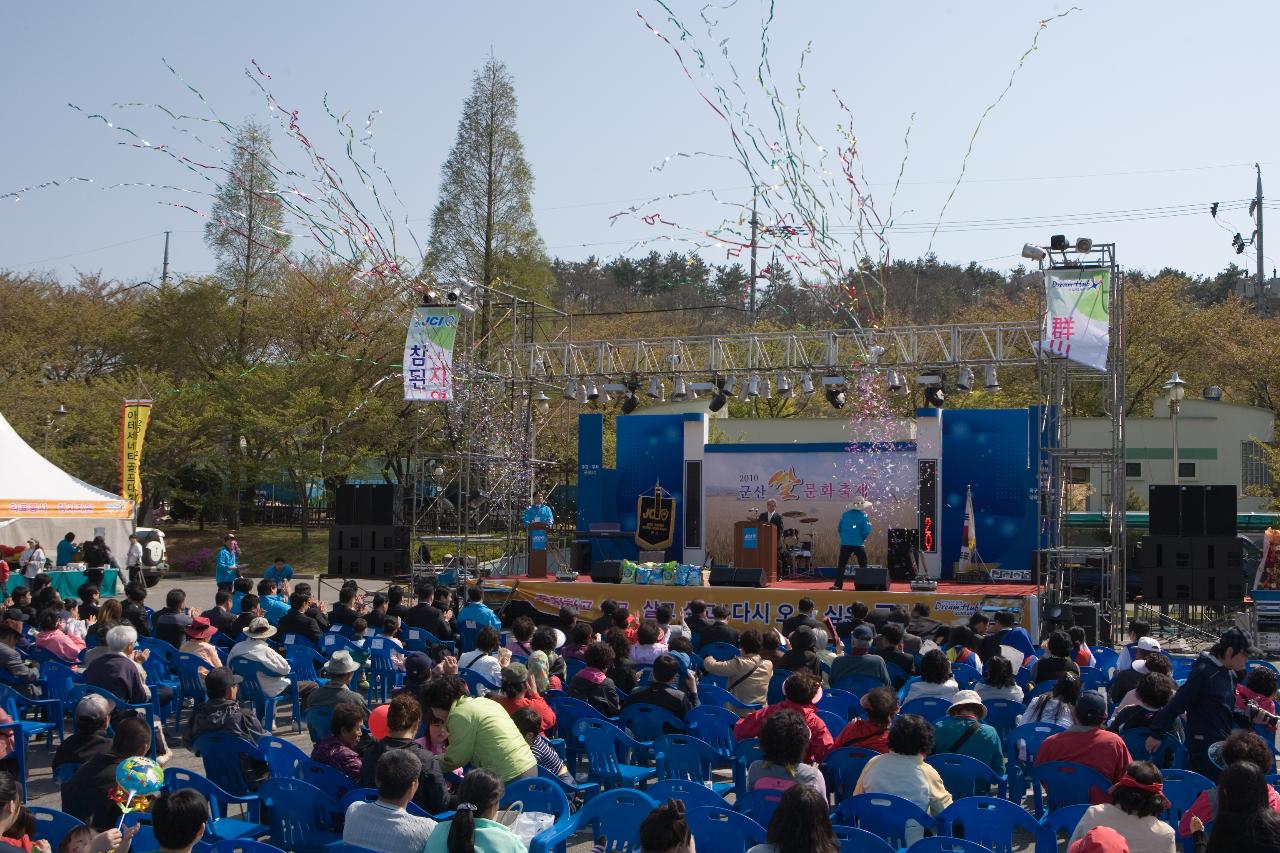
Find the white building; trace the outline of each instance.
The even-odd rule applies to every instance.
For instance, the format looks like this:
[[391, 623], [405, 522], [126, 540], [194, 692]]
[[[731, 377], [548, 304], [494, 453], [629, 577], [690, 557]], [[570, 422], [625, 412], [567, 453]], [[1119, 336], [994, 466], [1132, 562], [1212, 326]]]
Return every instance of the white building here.
[[[1239, 512], [1257, 511], [1265, 508], [1269, 499], [1245, 495], [1248, 486], [1271, 486], [1273, 481], [1256, 440], [1268, 443], [1274, 440], [1274, 419], [1271, 410], [1191, 397], [1183, 400], [1177, 417], [1179, 483], [1203, 485], [1237, 485]], [[1173, 484], [1173, 425], [1166, 397], [1156, 400], [1152, 417], [1126, 417], [1126, 490], [1138, 495], [1145, 510], [1149, 485]], [[1098, 448], [1110, 446], [1110, 418], [1072, 418], [1069, 423], [1068, 447]], [[1099, 466], [1083, 466], [1072, 471], [1072, 482], [1091, 485], [1086, 505], [1075, 508], [1086, 511], [1101, 511], [1102, 474]]]

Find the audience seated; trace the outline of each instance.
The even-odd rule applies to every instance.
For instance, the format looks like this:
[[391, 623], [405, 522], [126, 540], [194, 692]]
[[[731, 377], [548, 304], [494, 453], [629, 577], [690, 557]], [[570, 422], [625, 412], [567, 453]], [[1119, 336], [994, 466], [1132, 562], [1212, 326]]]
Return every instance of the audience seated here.
[[282, 634], [294, 634], [305, 638], [313, 643], [318, 644], [323, 636], [323, 630], [317, 621], [306, 612], [312, 604], [310, 595], [298, 589], [288, 597], [289, 610], [279, 620], [277, 625], [278, 631]]
[[760, 745], [765, 757], [751, 763], [747, 773], [747, 790], [761, 790], [784, 791], [796, 784], [808, 785], [816, 790], [825, 802], [827, 794], [824, 777], [819, 769], [805, 762], [811, 734], [804, 718], [796, 711], [786, 710], [769, 716], [760, 731]]
[[177, 648], [183, 643], [185, 629], [192, 624], [192, 615], [186, 607], [186, 593], [181, 589], [172, 589], [167, 593], [165, 606], [154, 614], [153, 625], [156, 639], [162, 640]]
[[507, 650], [515, 654], [521, 655], [527, 658], [532, 652], [531, 640], [536, 626], [532, 618], [523, 615], [518, 617], [511, 623], [510, 630], [511, 636], [506, 645]]
[[778, 664], [779, 669], [795, 672], [795, 671], [806, 670], [820, 677], [822, 673], [817, 653], [817, 639], [813, 630], [805, 627], [797, 630], [789, 638], [789, 648], [782, 656]]
[[245, 595], [241, 602], [241, 608], [233, 621], [232, 628], [228, 636], [233, 639], [237, 639], [242, 636], [254, 619], [264, 616], [264, 612], [260, 604], [260, 597], [252, 592]]
[[875, 635], [870, 625], [862, 624], [854, 628], [850, 636], [851, 640], [847, 654], [836, 659], [831, 665], [829, 683], [834, 685], [843, 679], [853, 676], [859, 676], [873, 679], [886, 686], [892, 683], [883, 657], [869, 652]]
[[897, 696], [889, 687], [873, 688], [861, 697], [860, 703], [866, 714], [866, 719], [859, 718], [851, 721], [839, 734], [834, 743], [834, 748], [850, 747], [871, 750], [881, 753], [888, 752], [888, 731], [898, 710]]
[[347, 702], [340, 702], [334, 706], [330, 721], [330, 732], [315, 744], [311, 753], [311, 760], [333, 767], [343, 773], [357, 785], [360, 781], [363, 758], [358, 750], [363, 739], [363, 727], [367, 714], [362, 706]]
[[[1150, 672], [1141, 677], [1135, 690], [1137, 702], [1117, 711], [1108, 727], [1110, 731], [1122, 734], [1130, 728], [1148, 728], [1152, 719], [1170, 700], [1177, 688], [1176, 683], [1167, 675], [1155, 672]], [[1174, 734], [1181, 740], [1183, 735], [1183, 728], [1180, 720], [1176, 720], [1173, 727]], [[1146, 663], [1137, 660], [1136, 664]]]
[[833, 746], [833, 739], [824, 722], [817, 716], [815, 703], [821, 691], [821, 686], [816, 676], [804, 669], [788, 677], [783, 684], [784, 701], [767, 706], [749, 714], [738, 722], [734, 729], [734, 737], [739, 740], [758, 736], [768, 718], [778, 712], [789, 709], [798, 712], [806, 722], [811, 734], [805, 761], [820, 763]]
[[1150, 762], [1141, 761], [1130, 764], [1121, 779], [1112, 786], [1109, 793], [1110, 801], [1090, 808], [1078, 824], [1071, 837], [1072, 844], [1097, 825], [1110, 827], [1124, 837], [1132, 853], [1176, 853], [1176, 839], [1174, 829], [1161, 819], [1161, 814], [1170, 805], [1163, 793], [1162, 777], [1158, 768]]
[[[1122, 647], [1118, 655], [1116, 668], [1117, 674], [1131, 667], [1134, 660], [1137, 659], [1136, 650], [1138, 646], [1142, 645], [1141, 639], [1150, 635], [1150, 625], [1147, 621], [1136, 618], [1130, 621], [1128, 631], [1129, 642]], [[1158, 641], [1154, 650], [1160, 651]]]
[[[1275, 695], [1277, 691], [1277, 673], [1268, 666], [1256, 666], [1248, 672], [1245, 683], [1236, 685], [1236, 709], [1243, 711], [1249, 702], [1253, 702], [1270, 714], [1276, 714]], [[1276, 729], [1276, 723], [1272, 721], [1265, 724], [1274, 733]]]
[[136, 717], [130, 716], [121, 718], [114, 726], [115, 732], [109, 749], [90, 757], [61, 788], [61, 810], [101, 832], [116, 826], [121, 816], [120, 806], [110, 797], [116, 786], [116, 768], [127, 757], [148, 755], [151, 745], [151, 730], [144, 721]]
[[[361, 614], [357, 604], [357, 599], [359, 595], [358, 587], [353, 583], [349, 585], [345, 583], [339, 592], [339, 600], [333, 604], [329, 614], [332, 624], [342, 626], [350, 626], [355, 619]], [[412, 620], [409, 624], [415, 624]]]
[[197, 656], [214, 668], [222, 666], [222, 661], [217, 650], [209, 641], [218, 630], [208, 619], [202, 616], [193, 618], [190, 625], [184, 629], [185, 638], [181, 644], [179, 651]]
[[[264, 694], [271, 697], [278, 696], [289, 688], [292, 668], [288, 661], [266, 643], [269, 638], [276, 635], [277, 629], [263, 617], [257, 617], [249, 625], [245, 632], [246, 639], [233, 646], [228, 655], [228, 666], [241, 658], [253, 661], [261, 665], [266, 670], [258, 675], [259, 683]], [[310, 694], [318, 687], [314, 681], [298, 680], [297, 685], [303, 706], [307, 705]]]
[[695, 846], [690, 825], [685, 817], [685, 806], [682, 800], [669, 799], [650, 813], [640, 825], [638, 836], [640, 853], [658, 852], [665, 853], [693, 853]]
[[499, 775], [484, 769], [476, 769], [468, 773], [459, 786], [457, 811], [453, 818], [440, 824], [429, 837], [422, 853], [455, 853], [469, 850], [478, 853], [524, 853], [526, 846], [507, 826], [496, 821], [498, 806], [504, 792], [504, 784]]
[[568, 779], [570, 774], [566, 766], [550, 742], [541, 732], [542, 720], [533, 708], [522, 708], [512, 712], [512, 720], [530, 747], [539, 768], [545, 769], [557, 776]]
[[[1239, 729], [1232, 732], [1219, 747], [1211, 751], [1211, 757], [1224, 768], [1240, 762], [1250, 762], [1262, 769], [1265, 775], [1274, 771], [1273, 750], [1259, 735], [1249, 730]], [[1190, 821], [1197, 817], [1205, 824], [1216, 822], [1218, 809], [1218, 793], [1216, 788], [1201, 793], [1181, 818], [1178, 829], [1179, 835], [1186, 836], [1191, 834]], [[1268, 803], [1272, 811], [1280, 812], [1280, 795], [1273, 787], [1269, 787], [1267, 793]]]
[[78, 662], [80, 653], [85, 649], [85, 640], [67, 633], [60, 628], [58, 612], [51, 609], [40, 612], [37, 618], [37, 632], [34, 645], [49, 652], [65, 662], [74, 664]]
[[611, 717], [617, 714], [620, 707], [617, 687], [607, 673], [614, 665], [614, 650], [607, 644], [601, 641], [594, 641], [586, 648], [585, 659], [586, 665], [570, 680], [566, 695], [588, 703], [603, 715]]
[[420, 754], [408, 749], [390, 749], [378, 758], [374, 775], [378, 796], [375, 802], [356, 802], [347, 808], [342, 836], [343, 843], [385, 853], [422, 850], [437, 826], [436, 820], [409, 814], [406, 809], [417, 793], [423, 771]]
[[635, 664], [647, 665], [651, 664], [659, 657], [667, 652], [667, 643], [659, 641], [660, 634], [657, 622], [650, 620], [645, 620], [637, 627], [636, 638], [636, 644], [630, 648], [630, 660]]
[[1068, 728], [1075, 724], [1074, 707], [1081, 694], [1081, 682], [1076, 674], [1067, 672], [1060, 677], [1051, 691], [1040, 695], [1030, 701], [1017, 721], [1019, 725], [1036, 722], [1048, 722]]
[[54, 771], [64, 764], [85, 764], [89, 759], [110, 749], [112, 742], [107, 732], [112, 707], [106, 698], [98, 694], [87, 694], [75, 707], [74, 731], [60, 743], [52, 759], [51, 766]]
[[1001, 654], [985, 663], [983, 679], [975, 688], [984, 702], [1002, 700], [1023, 703], [1024, 699], [1023, 689], [1016, 684], [1012, 663]]
[[502, 664], [497, 654], [501, 643], [501, 636], [497, 628], [485, 625], [477, 634], [474, 649], [461, 654], [458, 659], [459, 670], [471, 670], [493, 684], [500, 684]]
[[983, 661], [977, 651], [979, 641], [972, 629], [966, 626], [954, 626], [948, 634], [946, 654], [949, 660], [954, 664], [963, 664], [973, 667], [979, 674], [983, 673]]
[[[638, 675], [630, 660], [631, 645], [624, 628], [615, 626], [608, 629], [603, 636], [603, 640], [613, 651], [613, 662], [607, 671], [607, 675], [614, 683], [620, 695], [626, 695], [633, 691], [638, 684]], [[615, 617], [620, 617], [625, 621], [627, 614], [625, 610], [615, 610]]]
[[[936, 815], [952, 803], [952, 799], [937, 771], [923, 760], [934, 750], [934, 729], [930, 723], [918, 715], [906, 714], [898, 717], [890, 729], [888, 742], [890, 751], [868, 761], [855, 786], [855, 795], [866, 793], [886, 793], [902, 797], [912, 802], [930, 815]], [[912, 827], [908, 833], [908, 840], [911, 844], [923, 834], [920, 827]]]
[[880, 629], [878, 653], [887, 664], [894, 664], [902, 671], [902, 677], [895, 677], [892, 686], [895, 690], [900, 689], [905, 680], [915, 674], [916, 665], [914, 656], [906, 653], [903, 648], [904, 640], [904, 633], [901, 626], [892, 622], [888, 622]]
[[570, 630], [568, 640], [560, 651], [561, 656], [566, 659], [582, 660], [585, 654], [586, 646], [592, 640], [593, 632], [590, 623], [578, 622]]
[[[419, 781], [413, 799], [423, 810], [433, 814], [453, 808], [455, 801], [445, 782], [440, 759], [428, 752], [416, 740], [424, 709], [418, 700], [408, 694], [401, 694], [391, 699], [386, 718], [388, 734], [380, 740], [374, 740], [364, 749], [361, 759], [360, 781], [361, 787], [374, 787], [380, 760], [388, 751], [402, 750], [414, 753], [419, 760]], [[505, 711], [498, 710], [505, 717]]]
[[537, 763], [528, 744], [505, 709], [488, 698], [475, 698], [468, 695], [465, 682], [456, 676], [446, 675], [431, 680], [422, 693], [422, 700], [435, 718], [445, 723], [449, 744], [440, 758], [441, 764], [447, 772], [468, 765], [493, 771], [503, 782], [537, 775]]
[[562, 689], [567, 676], [567, 665], [562, 657], [556, 651], [564, 642], [563, 632], [549, 626], [541, 626], [535, 630], [531, 642], [533, 650], [529, 657], [528, 667], [536, 682], [539, 691], [550, 689]]
[[1272, 853], [1280, 849], [1280, 816], [1269, 804], [1271, 787], [1267, 782], [1264, 769], [1249, 761], [1241, 761], [1229, 765], [1221, 772], [1217, 784], [1217, 796], [1218, 808], [1211, 835], [1206, 844], [1203, 831], [1196, 832], [1198, 820], [1193, 818], [1192, 829], [1197, 853]]
[[674, 685], [681, 670], [678, 663], [672, 655], [663, 654], [654, 661], [649, 682], [639, 687], [623, 700], [622, 707], [640, 703], [654, 705], [668, 711], [679, 718], [683, 718], [691, 708], [698, 704], [697, 685], [696, 679], [692, 673], [687, 674], [683, 690]]
[[147, 587], [140, 583], [132, 582], [125, 587], [126, 599], [122, 606], [122, 619], [132, 626], [140, 637], [152, 637], [152, 626], [144, 604], [147, 597]]
[[659, 627], [661, 640], [670, 644], [671, 640], [677, 637], [681, 637], [691, 641], [692, 633], [688, 626], [683, 623], [683, 610], [677, 612], [670, 604], [661, 604], [654, 610], [654, 620]]
[[957, 691], [952, 699], [947, 718], [935, 722], [934, 753], [960, 754], [972, 757], [984, 763], [999, 775], [1004, 775], [1005, 763], [1001, 738], [993, 727], [982, 722], [987, 712], [979, 694], [972, 690]]
[[459, 627], [472, 622], [478, 627], [490, 627], [500, 631], [501, 623], [497, 615], [483, 601], [483, 589], [478, 585], [468, 587], [467, 596], [467, 604], [458, 612], [457, 621]]
[[[1035, 645], [1026, 629], [1017, 624], [1017, 618], [1012, 611], [1002, 610], [994, 615], [995, 627], [984, 636], [979, 644], [979, 655], [985, 662], [1002, 653], [1018, 666], [1035, 655]], [[1002, 651], [1006, 646], [1011, 652]], [[1021, 661], [1014, 659], [1020, 655]]]
[[266, 733], [251, 705], [238, 702], [239, 684], [244, 680], [226, 667], [218, 667], [207, 674], [205, 681], [207, 700], [195, 706], [187, 724], [186, 743], [191, 744], [202, 735], [214, 732], [225, 732], [236, 736], [255, 746]]
[[158, 853], [190, 853], [205, 834], [206, 826], [211, 817], [208, 801], [196, 791], [188, 788], [159, 794], [151, 809], [151, 823], [159, 849]]
[[307, 707], [314, 708], [333, 706], [342, 703], [354, 704], [364, 710], [367, 717], [367, 703], [364, 695], [350, 689], [350, 684], [355, 674], [361, 667], [360, 662], [356, 661], [351, 652], [345, 649], [340, 649], [333, 652], [323, 668], [326, 681], [311, 692]]
[[550, 731], [556, 724], [556, 714], [542, 697], [527, 667], [515, 662], [502, 669], [500, 678], [501, 688], [500, 692], [490, 693], [489, 698], [497, 702], [511, 714], [525, 708], [532, 709], [540, 718], [543, 732]]
[[713, 621], [700, 631], [694, 630], [698, 636], [700, 646], [720, 642], [736, 645], [740, 631], [726, 624], [730, 614], [729, 606], [722, 604], [715, 604], [711, 610]]
[[843, 848], [836, 835], [830, 819], [826, 800], [809, 786], [795, 785], [784, 793], [767, 827], [766, 842], [749, 848], [748, 853], [839, 853]]
[[959, 688], [951, 673], [951, 664], [942, 650], [934, 649], [924, 654], [919, 665], [920, 678], [910, 686], [902, 704], [904, 705], [915, 699], [927, 697], [938, 697], [950, 701]]
[[763, 705], [767, 698], [768, 689], [773, 673], [773, 664], [762, 657], [762, 633], [753, 627], [741, 632], [738, 643], [739, 656], [726, 661], [718, 661], [709, 656], [703, 658], [703, 667], [707, 673], [725, 678], [726, 689], [742, 703]]
[[215, 603], [213, 607], [201, 613], [201, 617], [209, 621], [213, 626], [216, 632], [221, 632], [229, 637], [235, 635], [231, 633], [235, 618], [232, 608], [233, 592], [220, 591], [215, 594]]
[[24, 659], [16, 649], [21, 638], [20, 630], [7, 621], [0, 623], [0, 671], [4, 672], [6, 681], [11, 684], [22, 694], [29, 697], [39, 696], [39, 689], [36, 683], [40, 677], [34, 663]]
[[1068, 634], [1060, 630], [1056, 630], [1049, 635], [1046, 645], [1047, 651], [1045, 655], [1037, 659], [1033, 665], [1031, 674], [1033, 682], [1037, 684], [1047, 681], [1056, 681], [1063, 673], [1070, 672], [1079, 676], [1079, 666], [1071, 659], [1072, 647]]
[[1101, 728], [1106, 718], [1106, 701], [1098, 692], [1088, 691], [1081, 695], [1074, 708], [1075, 724], [1063, 732], [1051, 735], [1040, 746], [1036, 753], [1035, 765], [1061, 761], [1076, 763], [1095, 769], [1112, 784], [1120, 781], [1132, 760], [1128, 749], [1120, 736]]

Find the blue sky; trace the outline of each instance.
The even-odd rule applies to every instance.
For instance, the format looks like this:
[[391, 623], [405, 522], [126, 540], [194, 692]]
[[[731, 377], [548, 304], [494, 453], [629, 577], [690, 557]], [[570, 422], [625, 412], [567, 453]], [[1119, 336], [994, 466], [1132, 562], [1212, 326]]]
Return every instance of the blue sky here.
[[[164, 230], [173, 231], [172, 264], [177, 273], [200, 274], [214, 267], [201, 239], [203, 219], [165, 203], [192, 197], [148, 188], [101, 189], [125, 181], [199, 187], [198, 180], [161, 155], [116, 144], [124, 138], [66, 105], [104, 113], [120, 102], [156, 103], [194, 113], [201, 105], [161, 64], [165, 56], [226, 121], [267, 117], [264, 100], [242, 71], [254, 59], [271, 74], [274, 93], [300, 111], [304, 127], [329, 154], [342, 157], [337, 135], [321, 108], [321, 96], [357, 117], [380, 108], [374, 144], [405, 203], [394, 207], [425, 237], [439, 177], [473, 73], [492, 49], [515, 76], [520, 103], [519, 126], [536, 179], [535, 214], [550, 253], [569, 258], [612, 257], [642, 240], [673, 233], [626, 217], [611, 226], [609, 215], [646, 198], [709, 188], [731, 203], [749, 201], [751, 181], [741, 166], [721, 158], [677, 159], [659, 172], [652, 167], [677, 151], [732, 152], [725, 124], [702, 102], [669, 49], [647, 31], [631, 2], [316, 3], [226, 1], [212, 6], [130, 1], [105, 4], [4, 4], [0, 22], [8, 37], [0, 58], [8, 139], [0, 166], [0, 194], [51, 178], [85, 175], [96, 182], [28, 192], [21, 202], [0, 201], [0, 268], [72, 275], [80, 269], [130, 281], [158, 275]], [[1280, 197], [1280, 157], [1275, 157], [1277, 67], [1264, 47], [1280, 29], [1280, 5], [1260, 1], [1213, 5], [1182, 0], [1084, 1], [1082, 9], [1054, 22], [978, 135], [946, 222], [932, 247], [944, 259], [1011, 268], [1021, 245], [1060, 232], [1115, 242], [1122, 265], [1150, 270], [1168, 265], [1210, 275], [1235, 259], [1230, 233], [1252, 229], [1245, 211], [1230, 211], [1222, 228], [1207, 215], [1208, 204], [1251, 197], [1254, 161]], [[774, 73], [788, 98], [806, 42], [804, 116], [825, 146], [838, 145], [833, 87], [853, 111], [863, 167], [882, 211], [903, 158], [903, 134], [911, 125], [910, 150], [895, 208], [905, 226], [889, 236], [894, 257], [923, 253], [980, 114], [999, 95], [1038, 23], [1070, 5], [1033, 0], [833, 2], [778, 0], [771, 40]], [[756, 67], [765, 5], [757, 0], [718, 0], [709, 12], [721, 21], [711, 40], [698, 19], [703, 2], [673, 2], [676, 11], [712, 53], [723, 38], [743, 74]], [[116, 110], [117, 122], [190, 154], [216, 158], [153, 111]], [[714, 229], [730, 210], [695, 195], [646, 208], [695, 231]], [[659, 5], [639, 0], [638, 9], [663, 33], [675, 34]], [[755, 100], [752, 115], [763, 120], [763, 101]], [[704, 257], [721, 263], [724, 251], [709, 250]]]

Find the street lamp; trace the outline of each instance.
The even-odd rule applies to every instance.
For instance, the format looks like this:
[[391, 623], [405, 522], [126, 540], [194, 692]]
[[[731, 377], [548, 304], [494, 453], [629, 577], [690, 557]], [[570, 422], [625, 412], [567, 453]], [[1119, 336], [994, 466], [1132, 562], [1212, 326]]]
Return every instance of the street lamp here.
[[1170, 379], [1162, 386], [1169, 396], [1170, 416], [1172, 424], [1172, 461], [1173, 485], [1177, 486], [1179, 482], [1179, 452], [1178, 417], [1180, 410], [1180, 402], [1185, 398], [1185, 382], [1179, 378], [1178, 370], [1173, 370]]

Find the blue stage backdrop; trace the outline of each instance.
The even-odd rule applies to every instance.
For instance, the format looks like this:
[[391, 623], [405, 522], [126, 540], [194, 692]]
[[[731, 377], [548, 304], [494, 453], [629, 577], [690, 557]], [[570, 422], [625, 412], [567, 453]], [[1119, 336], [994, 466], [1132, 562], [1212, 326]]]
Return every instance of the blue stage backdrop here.
[[1000, 410], [952, 409], [942, 413], [943, 450], [942, 459], [942, 576], [950, 579], [960, 551], [966, 488], [972, 485], [976, 522], [977, 549], [984, 563], [999, 563], [1001, 570], [1028, 571], [1036, 540], [1036, 412], [1025, 408]]

